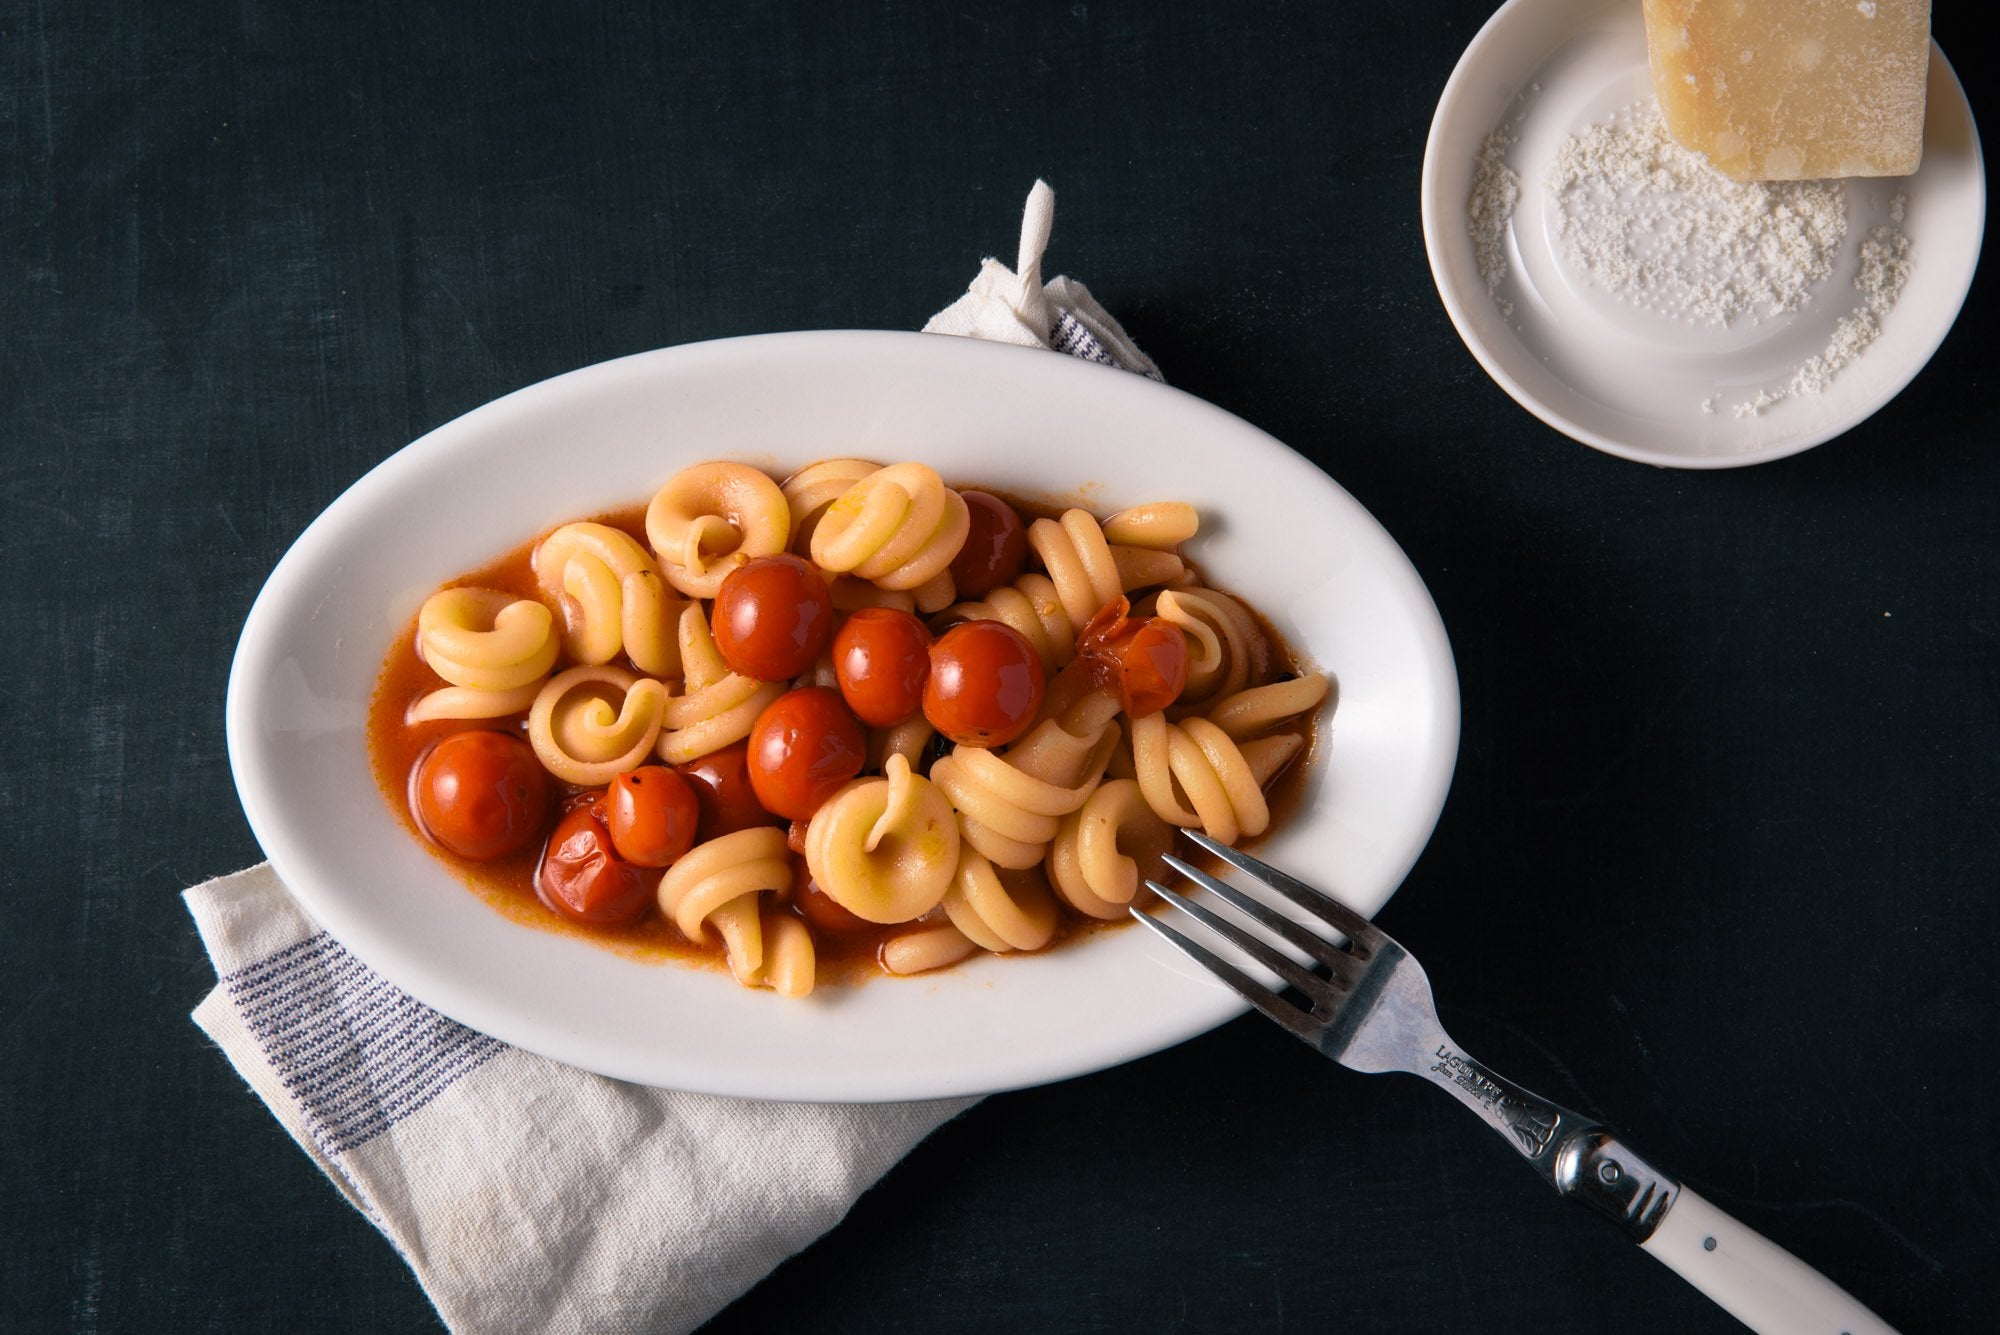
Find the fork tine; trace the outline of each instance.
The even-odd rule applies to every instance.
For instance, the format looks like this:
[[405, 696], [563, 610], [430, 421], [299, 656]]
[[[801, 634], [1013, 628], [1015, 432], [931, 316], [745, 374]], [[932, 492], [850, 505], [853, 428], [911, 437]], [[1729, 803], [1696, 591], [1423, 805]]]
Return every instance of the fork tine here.
[[1181, 831], [1198, 846], [1263, 882], [1292, 902], [1343, 933], [1361, 949], [1356, 952], [1365, 958], [1370, 948], [1385, 935], [1364, 917], [1320, 891], [1255, 858], [1194, 830]]
[[[1327, 941], [1285, 915], [1254, 899], [1235, 887], [1202, 871], [1172, 854], [1164, 854], [1163, 861], [1246, 916], [1342, 976], [1343, 986], [1359, 962], [1353, 955]], [[1158, 893], [1166, 894], [1157, 886], [1152, 886]]]
[[1265, 1015], [1307, 1042], [1315, 1042], [1323, 1026], [1309, 1014], [1290, 1004], [1234, 966], [1136, 906], [1127, 909], [1132, 917], [1232, 988]]
[[1234, 945], [1308, 995], [1315, 1003], [1335, 1001], [1335, 997], [1325, 981], [1274, 948], [1267, 942], [1183, 895], [1149, 879], [1145, 884], [1160, 898]]

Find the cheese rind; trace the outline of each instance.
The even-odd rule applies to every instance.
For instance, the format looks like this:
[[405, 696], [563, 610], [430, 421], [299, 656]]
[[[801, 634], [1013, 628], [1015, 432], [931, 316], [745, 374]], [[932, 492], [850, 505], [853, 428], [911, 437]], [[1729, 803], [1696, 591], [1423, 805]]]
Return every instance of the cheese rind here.
[[1669, 132], [1682, 146], [1705, 155], [1717, 170], [1739, 181], [1906, 175], [1917, 170], [1921, 157], [1929, 56], [1930, 0], [1643, 0], [1653, 85]]

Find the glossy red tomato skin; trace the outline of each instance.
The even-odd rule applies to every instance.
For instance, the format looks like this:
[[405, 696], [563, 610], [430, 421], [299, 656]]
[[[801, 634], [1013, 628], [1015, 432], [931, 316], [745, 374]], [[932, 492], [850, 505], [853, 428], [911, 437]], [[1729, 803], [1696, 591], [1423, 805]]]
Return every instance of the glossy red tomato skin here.
[[1045, 693], [1045, 677], [1039, 656], [1029, 641], [1004, 623], [979, 619], [954, 626], [937, 639], [931, 650], [931, 674], [924, 691], [923, 712], [934, 728], [957, 743], [995, 748], [1017, 739], [1033, 724]]
[[622, 925], [636, 921], [653, 901], [654, 879], [617, 854], [605, 817], [603, 794], [598, 793], [571, 807], [558, 821], [544, 849], [534, 882], [539, 898], [558, 914], [579, 922], [600, 925]]
[[964, 491], [959, 493], [967, 505], [971, 523], [965, 542], [949, 569], [960, 596], [979, 596], [1016, 579], [1025, 565], [1028, 548], [1026, 525], [1008, 502], [983, 491]]
[[490, 730], [471, 730], [448, 735], [427, 752], [412, 775], [411, 804], [419, 826], [432, 841], [464, 858], [490, 861], [533, 845], [546, 827], [550, 796], [549, 778], [525, 740]]
[[744, 829], [785, 823], [761, 806], [751, 782], [748, 759], [748, 741], [734, 743], [695, 760], [675, 767], [675, 771], [689, 782], [698, 805], [697, 844]]
[[1122, 596], [1099, 610], [1077, 639], [1077, 656], [1088, 665], [1094, 684], [1117, 693], [1123, 711], [1135, 718], [1155, 713], [1173, 703], [1185, 688], [1188, 669], [1187, 636], [1176, 625], [1160, 617], [1131, 618], [1128, 600]]
[[861, 721], [873, 727], [889, 727], [910, 717], [921, 709], [924, 687], [930, 674], [931, 633], [918, 618], [908, 612], [885, 608], [864, 608], [850, 615], [833, 638], [833, 663], [843, 699]]
[[876, 926], [852, 913], [823, 891], [804, 869], [800, 862], [801, 872], [795, 880], [793, 907], [816, 930], [836, 935], [847, 935], [868, 930]]
[[748, 738], [748, 771], [757, 799], [767, 811], [792, 821], [806, 822], [835, 791], [859, 773], [865, 761], [865, 736], [860, 724], [837, 691], [822, 687], [804, 687], [787, 692], [764, 709]]
[[607, 826], [618, 855], [641, 867], [660, 868], [670, 865], [689, 850], [695, 838], [699, 820], [699, 805], [692, 787], [684, 777], [663, 766], [644, 766], [616, 777], [607, 791]]
[[718, 651], [731, 670], [762, 681], [788, 681], [808, 671], [825, 649], [833, 632], [833, 610], [829, 586], [812, 565], [796, 555], [780, 554], [750, 560], [726, 576], [712, 607], [712, 630]]

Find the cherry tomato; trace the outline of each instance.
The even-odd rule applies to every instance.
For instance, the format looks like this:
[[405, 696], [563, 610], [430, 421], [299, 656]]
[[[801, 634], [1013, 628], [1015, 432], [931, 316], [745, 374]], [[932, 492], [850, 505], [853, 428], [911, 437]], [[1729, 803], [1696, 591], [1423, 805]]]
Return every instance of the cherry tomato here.
[[1178, 698], [1187, 681], [1188, 653], [1186, 637], [1178, 627], [1161, 617], [1131, 618], [1128, 598], [1120, 596], [1100, 609], [1077, 638], [1077, 656], [1088, 664], [1094, 684], [1117, 693], [1121, 707], [1134, 718], [1156, 713]]
[[783, 823], [760, 804], [750, 780], [747, 742], [738, 742], [676, 767], [675, 771], [689, 782], [699, 807], [697, 842], [704, 842], [742, 829]]
[[874, 727], [889, 727], [910, 717], [922, 708], [924, 686], [930, 673], [931, 634], [919, 619], [908, 612], [885, 608], [864, 608], [850, 615], [833, 639], [833, 661], [842, 696], [858, 718]]
[[825, 649], [832, 633], [833, 611], [829, 586], [812, 565], [796, 555], [782, 554], [752, 559], [731, 572], [724, 580], [713, 605], [712, 630], [719, 652], [731, 670], [762, 681], [785, 681], [805, 673]]
[[962, 491], [961, 495], [967, 505], [971, 523], [964, 545], [949, 567], [958, 591], [963, 596], [981, 595], [1015, 579], [1025, 564], [1028, 547], [1026, 527], [1013, 507], [996, 496], [981, 491]]
[[838, 936], [867, 930], [875, 926], [846, 909], [820, 888], [805, 870], [801, 859], [794, 882], [793, 907], [815, 929]]
[[526, 741], [498, 732], [474, 729], [446, 736], [424, 756], [412, 777], [411, 802], [419, 825], [434, 842], [461, 856], [476, 860], [494, 859], [530, 846], [545, 828], [550, 792], [548, 777]]
[[699, 807], [693, 788], [683, 776], [663, 766], [645, 766], [615, 777], [607, 793], [607, 824], [616, 852], [627, 861], [649, 868], [666, 867], [686, 853], [693, 844], [699, 820]]
[[865, 738], [861, 727], [836, 690], [809, 686], [787, 692], [762, 711], [748, 739], [748, 770], [758, 800], [766, 810], [793, 821], [809, 821], [815, 811], [840, 787], [859, 773], [865, 761]]
[[1000, 746], [1019, 737], [1033, 723], [1044, 696], [1045, 680], [1040, 658], [1030, 642], [1003, 622], [977, 619], [954, 626], [936, 641], [931, 650], [931, 674], [923, 695], [923, 711], [934, 728], [958, 742], [983, 747]]
[[652, 878], [618, 855], [605, 819], [603, 794], [597, 794], [570, 809], [558, 822], [545, 847], [535, 880], [540, 899], [559, 914], [577, 921], [596, 924], [621, 924], [636, 920], [653, 900]]

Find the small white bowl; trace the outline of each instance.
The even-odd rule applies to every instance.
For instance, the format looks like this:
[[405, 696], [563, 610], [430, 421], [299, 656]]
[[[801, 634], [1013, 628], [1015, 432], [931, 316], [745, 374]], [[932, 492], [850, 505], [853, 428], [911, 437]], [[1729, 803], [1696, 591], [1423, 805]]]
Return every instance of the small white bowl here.
[[[1604, 452], [1665, 467], [1720, 468], [1762, 462], [1806, 450], [1855, 426], [1893, 398], [1925, 366], [1954, 321], [1972, 282], [1984, 230], [1985, 182], [1978, 137], [1963, 89], [1933, 43], [1922, 168], [1911, 177], [1847, 181], [1847, 235], [1832, 271], [1798, 312], [1723, 326], [1693, 326], [1617, 301], [1568, 264], [1552, 226], [1561, 205], [1546, 185], [1556, 152], [1570, 136], [1614, 111], [1653, 98], [1641, 9], [1633, 0], [1509, 0], [1476, 35], [1443, 91], [1428, 138], [1421, 189], [1424, 236], [1434, 278], [1449, 316], [1479, 363], [1517, 402], [1557, 430]], [[1873, 342], [1820, 393], [1792, 395], [1755, 412], [1736, 409], [1784, 386], [1801, 363], [1825, 349], [1838, 321], [1855, 307], [1860, 241], [1874, 225], [1892, 221], [1896, 199], [1904, 201], [1900, 228], [1910, 241], [1908, 281]], [[1489, 294], [1476, 258], [1468, 209], [1481, 148], [1498, 127], [1512, 139], [1505, 158], [1518, 177], [1519, 198], [1504, 236], [1508, 276]]]

